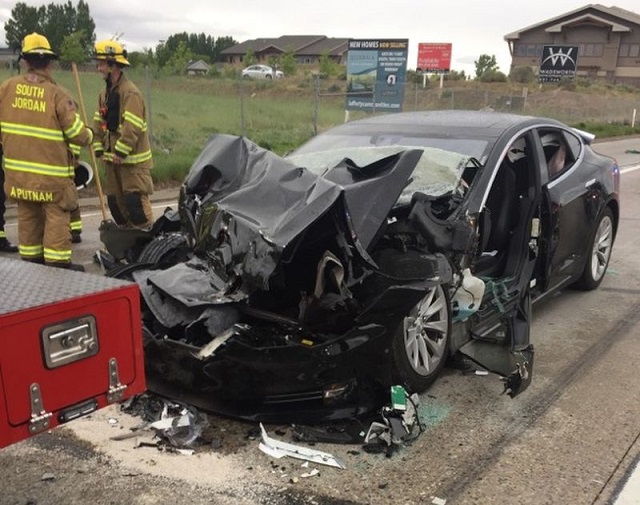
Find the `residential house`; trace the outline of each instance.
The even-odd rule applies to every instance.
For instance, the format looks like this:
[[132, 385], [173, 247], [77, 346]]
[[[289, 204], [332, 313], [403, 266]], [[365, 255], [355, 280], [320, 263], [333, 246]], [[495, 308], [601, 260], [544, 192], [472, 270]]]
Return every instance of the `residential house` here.
[[578, 47], [577, 75], [592, 78], [601, 78], [613, 83], [624, 83], [640, 86], [640, 15], [614, 6], [608, 7], [598, 4], [589, 4], [585, 6], [508, 34], [504, 37], [509, 45], [512, 60], [511, 67], [528, 66], [538, 71], [541, 61], [543, 45], [565, 45]]
[[202, 60], [195, 61], [190, 61], [187, 66], [186, 71], [187, 75], [207, 75], [209, 72], [211, 67], [207, 63]]
[[13, 51], [12, 49], [8, 48], [0, 48], [0, 67], [11, 67], [15, 66], [18, 58], [18, 54]]
[[264, 38], [249, 40], [226, 49], [221, 52], [225, 62], [235, 64], [242, 63], [248, 51], [251, 50], [258, 62], [268, 64], [271, 57], [278, 57], [288, 51], [292, 52], [297, 63], [306, 64], [317, 64], [321, 56], [325, 54], [338, 63], [346, 63], [348, 44], [348, 38], [331, 38], [321, 35], [286, 35], [278, 38]]

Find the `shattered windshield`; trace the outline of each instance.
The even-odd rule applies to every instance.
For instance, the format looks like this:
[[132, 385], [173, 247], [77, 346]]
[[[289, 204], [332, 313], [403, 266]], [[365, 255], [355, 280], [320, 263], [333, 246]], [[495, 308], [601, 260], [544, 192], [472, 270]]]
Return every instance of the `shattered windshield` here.
[[437, 196], [453, 190], [459, 185], [461, 176], [471, 156], [432, 147], [426, 147], [402, 145], [386, 145], [384, 146], [350, 147], [336, 148], [326, 151], [317, 152], [295, 153], [287, 157], [289, 161], [318, 175], [322, 175], [346, 158], [351, 160], [360, 167], [365, 167], [370, 164], [408, 149], [422, 148], [423, 153], [407, 185], [398, 200], [400, 204], [409, 202], [413, 194], [418, 191], [430, 195]]

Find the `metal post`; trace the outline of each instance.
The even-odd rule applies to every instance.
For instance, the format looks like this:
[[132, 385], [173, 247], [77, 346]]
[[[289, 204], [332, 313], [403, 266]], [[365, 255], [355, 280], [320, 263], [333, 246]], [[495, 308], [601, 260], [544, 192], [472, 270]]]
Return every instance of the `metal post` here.
[[314, 77], [314, 107], [313, 122], [313, 126], [314, 136], [318, 134], [318, 121], [319, 109], [320, 87], [320, 81], [319, 74], [315, 74]]
[[376, 101], [375, 103], [376, 97], [376, 86], [377, 82], [374, 81], [372, 95], [373, 102], [372, 105], [372, 113], [375, 114], [376, 108]]
[[244, 101], [244, 97], [243, 80], [240, 73], [238, 75], [239, 85], [238, 83], [239, 95], [240, 106], [241, 134], [242, 136], [246, 136], [245, 129], [245, 120]]
[[152, 109], [151, 90], [150, 81], [149, 68], [148, 64], [145, 64], [145, 71], [146, 93], [147, 110], [148, 112], [147, 117], [147, 121], [149, 134], [149, 138], [151, 147], [153, 147], [154, 141], [153, 129], [152, 124]]

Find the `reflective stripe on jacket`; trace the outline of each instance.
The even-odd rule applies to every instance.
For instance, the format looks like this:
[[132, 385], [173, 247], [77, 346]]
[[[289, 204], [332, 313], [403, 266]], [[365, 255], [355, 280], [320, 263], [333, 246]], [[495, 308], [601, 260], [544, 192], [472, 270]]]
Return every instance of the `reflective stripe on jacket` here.
[[11, 78], [0, 84], [0, 137], [4, 152], [3, 164], [8, 179], [16, 181], [16, 176], [22, 187], [32, 186], [40, 190], [59, 187], [59, 178], [74, 177], [74, 166], [70, 154], [70, 145], [88, 146], [93, 140], [92, 131], [84, 124], [77, 112], [75, 103], [68, 93], [49, 76], [41, 71], [30, 70], [25, 74]]
[[105, 125], [105, 118], [107, 103], [106, 90], [101, 91], [99, 98], [99, 107], [93, 118], [96, 135], [93, 144], [96, 151], [103, 151], [104, 161], [111, 162], [115, 154], [121, 158], [124, 165], [135, 165], [141, 168], [152, 168], [153, 164], [151, 148], [147, 128], [145, 102], [138, 88], [122, 74], [118, 82], [112, 86], [109, 92], [119, 94], [119, 106], [117, 131], [109, 131]]

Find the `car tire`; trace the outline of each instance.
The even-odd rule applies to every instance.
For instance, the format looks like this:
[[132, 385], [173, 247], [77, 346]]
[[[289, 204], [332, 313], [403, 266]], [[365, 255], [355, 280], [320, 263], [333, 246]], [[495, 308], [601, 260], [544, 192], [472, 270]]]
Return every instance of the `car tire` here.
[[429, 291], [425, 297], [419, 302], [403, 320], [395, 333], [392, 344], [395, 378], [411, 392], [422, 392], [435, 381], [443, 368], [448, 356], [451, 331], [451, 322], [450, 299], [447, 291], [441, 284]]
[[187, 254], [190, 249], [186, 235], [179, 233], [160, 234], [147, 244], [140, 254], [137, 260], [140, 263], [144, 263], [154, 265], [154, 268], [167, 268], [187, 259]]
[[614, 235], [614, 228], [613, 213], [609, 207], [605, 207], [598, 221], [591, 239], [586, 262], [581, 277], [575, 284], [576, 288], [584, 290], [592, 290], [597, 288], [603, 280], [607, 270], [612, 250]]
[[265, 77], [265, 79], [269, 80], [272, 79], [272, 76], [268, 74], [266, 74]]

